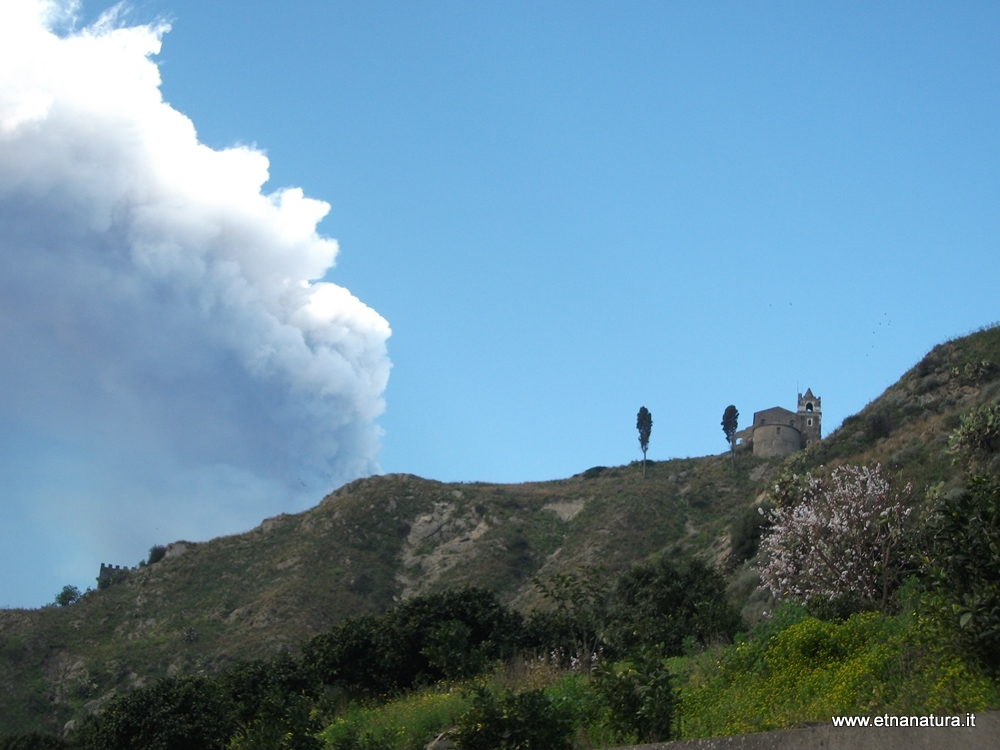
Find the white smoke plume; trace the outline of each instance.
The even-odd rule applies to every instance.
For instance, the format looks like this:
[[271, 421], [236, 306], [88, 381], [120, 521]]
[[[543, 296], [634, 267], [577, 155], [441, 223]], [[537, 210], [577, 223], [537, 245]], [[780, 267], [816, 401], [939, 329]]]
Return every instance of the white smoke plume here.
[[0, 548], [3, 567], [36, 571], [20, 578], [31, 590], [0, 583], [0, 605], [50, 600], [55, 591], [35, 589], [59, 581], [86, 583], [98, 561], [133, 563], [153, 543], [243, 530], [281, 510], [298, 510], [341, 482], [377, 471], [378, 426], [390, 366], [386, 352], [389, 323], [342, 287], [319, 281], [335, 261], [337, 242], [317, 235], [316, 226], [330, 207], [291, 188], [264, 193], [269, 160], [254, 148], [212, 149], [198, 142], [193, 122], [162, 100], [156, 55], [167, 25], [124, 27], [113, 11], [83, 31], [53, 32], [68, 6], [34, 0], [0, 0]]

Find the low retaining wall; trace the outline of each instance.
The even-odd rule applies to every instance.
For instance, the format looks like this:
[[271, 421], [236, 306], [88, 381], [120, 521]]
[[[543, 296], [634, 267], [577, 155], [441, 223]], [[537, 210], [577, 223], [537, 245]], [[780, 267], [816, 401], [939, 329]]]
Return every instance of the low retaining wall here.
[[976, 727], [949, 728], [885, 727], [834, 727], [831, 723], [804, 728], [726, 737], [677, 741], [619, 748], [612, 750], [997, 750], [1000, 746], [1000, 712], [993, 711], [976, 714]]

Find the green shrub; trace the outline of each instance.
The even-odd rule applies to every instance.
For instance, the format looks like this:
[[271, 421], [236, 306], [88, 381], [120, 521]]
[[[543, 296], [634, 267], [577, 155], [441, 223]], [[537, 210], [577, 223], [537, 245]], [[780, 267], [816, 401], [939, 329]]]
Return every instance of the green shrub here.
[[208, 750], [224, 748], [237, 728], [232, 704], [218, 681], [202, 677], [163, 678], [154, 685], [111, 700], [100, 714], [88, 718], [77, 732], [76, 743], [83, 750]]
[[81, 594], [77, 587], [70, 585], [66, 585], [55, 598], [55, 602], [59, 607], [67, 606], [74, 603], [80, 598]]
[[148, 565], [152, 565], [162, 560], [166, 554], [166, 547], [162, 545], [154, 545], [149, 550], [147, 562]]
[[606, 703], [594, 688], [595, 683], [592, 676], [578, 672], [564, 674], [544, 690], [560, 713], [566, 716], [577, 729], [578, 734], [582, 732], [587, 737], [591, 747], [606, 747], [614, 744], [616, 738], [607, 723], [609, 710]]
[[378, 738], [368, 730], [353, 725], [346, 732], [327, 741], [326, 746], [327, 750], [395, 750], [393, 746], [385, 741]]
[[964, 492], [949, 495], [938, 500], [927, 528], [927, 541], [923, 564], [938, 593], [938, 597], [927, 600], [939, 602], [938, 615], [952, 625], [967, 650], [985, 666], [996, 674], [1000, 669], [1000, 479], [978, 476], [970, 479]]
[[949, 452], [973, 471], [981, 472], [989, 463], [991, 458], [1000, 451], [1000, 403], [992, 403], [981, 406], [962, 417], [959, 426], [952, 434], [949, 441]]
[[272, 659], [240, 663], [227, 670], [218, 679], [230, 702], [239, 729], [227, 750], [313, 750], [320, 747], [322, 743], [313, 736], [323, 727], [315, 711], [315, 700], [318, 696], [318, 688], [311, 675], [286, 653]]
[[845, 620], [855, 614], [873, 609], [871, 602], [864, 599], [854, 592], [850, 592], [835, 598], [824, 596], [813, 596], [806, 602], [806, 609], [809, 615], [820, 620]]
[[253, 719], [239, 727], [227, 746], [227, 750], [320, 750], [324, 743], [317, 737], [322, 725], [312, 700], [303, 694], [274, 692], [260, 703]]
[[967, 363], [963, 369], [962, 374], [964, 380], [973, 385], [978, 385], [989, 381], [996, 378], [998, 373], [1000, 373], [1000, 367], [994, 362], [987, 360], [980, 360]]
[[341, 687], [359, 694], [379, 695], [445, 679], [460, 679], [474, 676], [490, 662], [512, 653], [521, 639], [521, 616], [499, 602], [495, 594], [484, 589], [467, 587], [462, 589], [415, 597], [395, 606], [381, 617], [350, 618], [306, 643], [303, 648], [304, 661], [324, 684]]
[[472, 630], [466, 623], [460, 620], [448, 620], [430, 628], [425, 635], [425, 645], [420, 653], [428, 659], [428, 666], [439, 669], [446, 679], [451, 680], [473, 676], [482, 670], [488, 662], [487, 651], [481, 644], [475, 645], [471, 644]]
[[376, 695], [388, 691], [392, 684], [392, 676], [384, 663], [384, 648], [380, 640], [381, 619], [370, 615], [356, 618], [347, 618], [329, 631], [313, 638], [303, 646], [303, 661], [314, 673], [319, 681], [326, 685], [342, 687], [353, 692]]
[[663, 646], [665, 655], [682, 655], [684, 639], [691, 638], [703, 645], [720, 640], [730, 640], [743, 625], [739, 615], [725, 599], [726, 581], [720, 574], [698, 559], [676, 566], [664, 556], [652, 562], [636, 565], [621, 576], [615, 584], [602, 638], [612, 656], [623, 656], [637, 647]]
[[522, 631], [521, 647], [525, 650], [550, 654], [556, 651], [566, 663], [574, 656], [588, 665], [601, 646], [599, 633], [606, 618], [610, 584], [603, 566], [585, 566], [577, 572], [551, 575], [544, 580], [534, 577], [533, 582], [545, 599], [555, 606], [555, 610], [532, 613]]
[[638, 649], [629, 660], [601, 664], [595, 674], [595, 690], [609, 710], [606, 721], [618, 741], [645, 743], [670, 740], [673, 733], [674, 717], [674, 686], [660, 647]]
[[810, 615], [805, 606], [796, 602], [784, 601], [779, 603], [768, 615], [754, 626], [748, 638], [738, 641], [737, 645], [747, 640], [758, 642], [766, 642], [773, 636], [781, 632], [790, 626], [809, 618]]
[[774, 507], [770, 500], [746, 509], [735, 518], [730, 527], [730, 551], [729, 561], [732, 566], [737, 566], [756, 555], [762, 534], [772, 523], [769, 513]]
[[554, 653], [562, 655], [564, 662], [569, 656], [582, 654], [581, 640], [589, 644], [597, 644], [597, 624], [585, 619], [576, 614], [565, 610], [548, 611], [533, 610], [525, 621], [521, 642], [521, 646], [526, 652], [546, 655]]
[[507, 689], [498, 698], [484, 688], [479, 688], [474, 694], [472, 708], [460, 717], [454, 735], [456, 743], [461, 750], [571, 750], [570, 737], [574, 729], [572, 718], [549, 698], [543, 690], [532, 690], [516, 693]]

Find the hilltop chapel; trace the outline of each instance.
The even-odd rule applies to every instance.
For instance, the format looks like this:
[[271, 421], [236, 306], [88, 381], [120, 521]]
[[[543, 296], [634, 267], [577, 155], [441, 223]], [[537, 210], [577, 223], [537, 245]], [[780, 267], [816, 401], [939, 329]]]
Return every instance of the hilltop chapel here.
[[814, 443], [821, 439], [821, 399], [813, 395], [811, 389], [807, 389], [805, 394], [798, 394], [798, 403], [797, 412], [793, 412], [781, 407], [774, 407], [754, 413], [752, 425], [736, 433], [734, 439], [738, 450], [752, 450], [753, 456], [766, 457], [779, 457], [789, 455]]

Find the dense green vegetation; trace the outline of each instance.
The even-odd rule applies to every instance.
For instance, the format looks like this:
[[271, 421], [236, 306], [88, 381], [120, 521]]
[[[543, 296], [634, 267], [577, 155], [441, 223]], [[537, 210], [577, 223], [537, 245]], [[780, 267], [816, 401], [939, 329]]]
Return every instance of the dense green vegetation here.
[[354, 696], [382, 695], [440, 681], [468, 679], [483, 671], [487, 665], [514, 654], [523, 640], [521, 616], [503, 606], [492, 592], [482, 589], [465, 588], [460, 590], [414, 597], [390, 609], [385, 615], [348, 619], [306, 643], [302, 649], [303, 662], [322, 684], [339, 688]]
[[172, 677], [118, 697], [83, 722], [65, 743], [37, 735], [7, 738], [7, 747], [73, 747], [87, 750], [206, 748], [288, 748], [296, 750], [417, 750], [442, 731], [463, 750], [591, 747], [760, 731], [850, 714], [955, 714], [1000, 706], [1000, 683], [996, 678], [996, 618], [1000, 484], [995, 477], [971, 474], [964, 493], [935, 501], [926, 530], [913, 533], [929, 540], [918, 574], [893, 593], [893, 613], [868, 611], [823, 620], [811, 615], [809, 606], [786, 602], [749, 630], [727, 601], [722, 575], [698, 560], [676, 563], [664, 556], [631, 567], [609, 587], [600, 586], [599, 569], [536, 583], [558, 606], [548, 614], [524, 618], [484, 589], [467, 588], [414, 597], [377, 616], [350, 618], [304, 644], [299, 658], [283, 653], [269, 660], [238, 663], [214, 677]]
[[[373, 650], [343, 656], [361, 661], [354, 672], [330, 670], [329, 637], [316, 638], [297, 660], [285, 654], [271, 660], [239, 664], [216, 677], [171, 677], [111, 701], [99, 715], [89, 718], [65, 743], [52, 737], [11, 737], [0, 748], [69, 747], [112, 750], [137, 748], [290, 748], [316, 750], [418, 749], [446, 730], [461, 748], [583, 748], [685, 737], [699, 737], [767, 730], [848, 714], [913, 713], [956, 714], [1000, 705], [1000, 685], [990, 676], [986, 661], [968, 657], [958, 641], [941, 637], [942, 622], [919, 581], [912, 579], [898, 594], [899, 614], [858, 613], [841, 620], [817, 620], [801, 605], [787, 604], [729, 645], [698, 645], [695, 626], [676, 656], [649, 632], [620, 658], [600, 657], [589, 671], [585, 660], [544, 651], [549, 644], [535, 644], [536, 656], [524, 650], [512, 658], [482, 661], [478, 676], [433, 681], [431, 672], [416, 670], [416, 665], [428, 665], [427, 649], [412, 649], [438, 629], [414, 614], [474, 602], [480, 621], [492, 621], [491, 637], [530, 638], [528, 625], [482, 590], [466, 590], [419, 599], [380, 618], [363, 618]], [[411, 675], [418, 675], [407, 688], [365, 695], [355, 679], [366, 667], [383, 663], [387, 657], [412, 661]], [[617, 588], [609, 594], [606, 611], [621, 611], [636, 599]], [[478, 655], [486, 639], [465, 641], [467, 652]], [[413, 641], [401, 647], [400, 625]], [[342, 625], [336, 629], [342, 637], [352, 629]], [[702, 604], [720, 605], [714, 595]]]
[[809, 616], [802, 607], [785, 607], [766, 627], [733, 646], [674, 665], [682, 675], [679, 710], [683, 737], [702, 737], [763, 731], [793, 726], [808, 721], [829, 721], [832, 715], [916, 714], [954, 714], [998, 706], [1000, 691], [981, 666], [966, 660], [945, 642], [937, 641], [932, 630], [921, 625], [921, 616], [912, 610], [892, 617], [869, 612], [855, 614], [844, 620], [823, 621]]
[[[570, 748], [575, 731], [613, 738], [668, 739], [674, 726], [673, 683], [664, 659], [681, 654], [686, 643], [702, 645], [733, 635], [742, 623], [726, 600], [723, 577], [697, 560], [678, 566], [663, 558], [636, 566], [588, 600], [589, 605], [557, 609], [558, 619], [569, 633], [594, 628], [594, 654], [564, 651], [563, 630], [542, 624], [544, 618], [524, 618], [485, 589], [467, 588], [414, 597], [389, 609], [384, 615], [349, 618], [302, 645], [300, 658], [284, 653], [265, 661], [238, 663], [214, 677], [169, 677], [111, 700], [99, 713], [91, 715], [71, 734], [72, 746], [89, 750], [124, 750], [128, 748], [321, 748], [401, 747], [453, 725], [455, 737], [462, 748]], [[538, 687], [523, 683], [504, 687], [488, 677], [501, 665], [519, 660], [549, 665], [549, 673], [579, 677]], [[437, 705], [438, 725], [423, 716], [419, 735], [383, 718], [413, 703], [412, 691], [424, 691], [418, 705]], [[589, 580], [564, 580], [551, 591], [572, 592], [564, 599], [580, 605], [576, 590], [588, 591]], [[594, 660], [593, 678], [585, 679]]]
[[[570, 479], [514, 486], [436, 483], [409, 476], [374, 477], [345, 486], [307, 513], [270, 519], [250, 533], [204, 543], [153, 547], [148, 558], [101, 591], [63, 592], [58, 605], [32, 611], [0, 610], [0, 736], [0, 748], [99, 747], [344, 748], [420, 748], [443, 730], [471, 747], [598, 747], [674, 737], [697, 737], [791, 726], [840, 714], [957, 712], [1000, 706], [1000, 445], [998, 429], [1000, 329], [994, 328], [937, 347], [887, 392], [821, 442], [779, 463], [743, 454], [659, 462], [623, 467], [595, 467]], [[882, 468], [896, 490], [912, 484], [902, 542], [891, 546], [894, 577], [885, 601], [839, 594], [794, 602], [758, 589], [761, 537], [773, 531], [768, 509], [788, 508], [831, 485], [836, 469], [849, 464]]]

